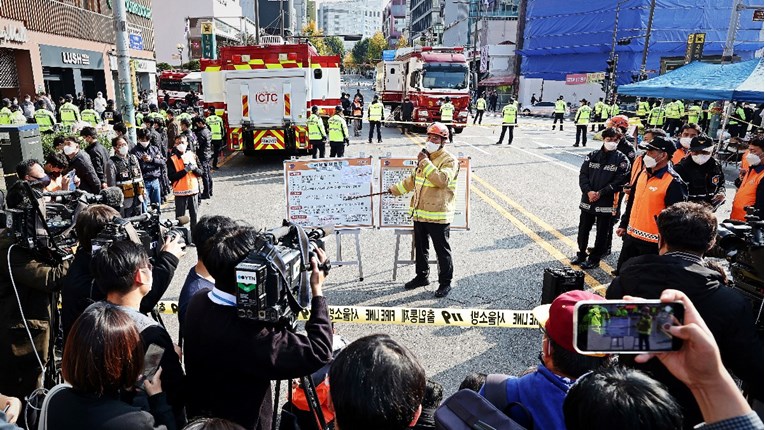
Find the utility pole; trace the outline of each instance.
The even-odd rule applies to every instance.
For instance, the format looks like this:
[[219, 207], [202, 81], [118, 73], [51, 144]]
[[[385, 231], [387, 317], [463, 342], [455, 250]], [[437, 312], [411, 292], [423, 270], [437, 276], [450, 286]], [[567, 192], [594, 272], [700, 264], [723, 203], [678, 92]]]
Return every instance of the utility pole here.
[[733, 5], [730, 17], [728, 29], [725, 46], [723, 51], [721, 64], [732, 62], [733, 54], [733, 46], [738, 26], [740, 9], [742, 5], [741, 0], [733, 0]]
[[613, 93], [613, 88], [615, 87], [616, 75], [616, 59], [618, 58], [615, 54], [615, 50], [617, 37], [620, 8], [623, 1], [617, 1], [615, 13], [615, 20], [612, 38], [612, 44], [608, 62], [609, 63], [606, 79], [607, 85], [605, 93], [605, 100], [609, 101]]
[[284, 2], [283, 0], [279, 0], [280, 14], [280, 35], [283, 41], [285, 41], [285, 31], [284, 24], [285, 26], [284, 19]]
[[127, 127], [129, 140], [136, 145], [135, 112], [132, 93], [130, 66], [130, 61], [128, 49], [128, 40], [126, 10], [125, 0], [113, 0], [113, 21], [115, 36], [116, 53], [118, 65], [118, 83], [117, 90], [118, 102], [123, 115], [123, 120]]
[[260, 45], [260, 27], [259, 6], [259, 1], [261, 0], [255, 0], [254, 3], [254, 12], [256, 31], [255, 37], [256, 45]]
[[646, 65], [650, 38], [656, 3], [656, 0], [652, 0], [651, 2], [645, 38], [641, 64], [641, 70], [639, 80], [643, 80], [647, 78], [646, 69]]

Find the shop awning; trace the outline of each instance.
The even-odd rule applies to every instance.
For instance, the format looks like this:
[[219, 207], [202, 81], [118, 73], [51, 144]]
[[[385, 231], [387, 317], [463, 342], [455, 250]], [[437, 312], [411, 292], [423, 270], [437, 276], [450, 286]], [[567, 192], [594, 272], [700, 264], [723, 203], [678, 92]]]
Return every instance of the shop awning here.
[[479, 81], [479, 86], [496, 86], [513, 85], [516, 79], [515, 75], [501, 75], [499, 76], [492, 76], [483, 80]]

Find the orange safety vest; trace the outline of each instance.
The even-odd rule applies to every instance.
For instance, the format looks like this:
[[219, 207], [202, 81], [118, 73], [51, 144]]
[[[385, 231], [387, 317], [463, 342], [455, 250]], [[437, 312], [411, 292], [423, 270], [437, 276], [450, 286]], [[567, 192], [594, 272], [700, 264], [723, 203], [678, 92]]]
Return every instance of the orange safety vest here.
[[689, 153], [689, 151], [687, 151], [683, 148], [678, 148], [674, 153], [672, 159], [673, 166], [674, 165], [676, 165], [680, 163]]
[[758, 172], [751, 168], [747, 173], [742, 182], [735, 195], [730, 219], [736, 220], [745, 221], [746, 212], [744, 208], [755, 204], [758, 184], [762, 181], [765, 170]]
[[631, 173], [630, 180], [629, 184], [634, 187], [639, 176], [641, 172], [645, 171], [645, 167], [643, 161], [643, 154], [636, 156], [631, 167]]
[[749, 153], [749, 152], [748, 148], [742, 155], [741, 158], [741, 169], [748, 171], [750, 166], [749, 163], [746, 158]]
[[649, 242], [658, 243], [659, 237], [658, 227], [655, 219], [665, 207], [665, 199], [667, 191], [674, 178], [671, 173], [667, 171], [661, 178], [646, 174], [641, 174], [637, 180], [637, 183], [632, 191], [634, 193], [629, 223], [627, 229], [627, 234], [638, 239]]
[[[175, 196], [187, 196], [199, 194], [199, 186], [197, 178], [195, 174], [189, 172], [183, 177], [172, 183], [173, 192]], [[185, 165], [183, 160], [174, 153], [171, 158], [173, 162], [176, 172], [179, 172], [185, 169]]]

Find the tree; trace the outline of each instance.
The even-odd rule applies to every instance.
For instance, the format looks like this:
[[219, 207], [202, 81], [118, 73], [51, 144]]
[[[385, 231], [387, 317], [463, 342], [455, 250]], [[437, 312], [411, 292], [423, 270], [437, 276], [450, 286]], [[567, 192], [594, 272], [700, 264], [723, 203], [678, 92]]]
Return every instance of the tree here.
[[400, 36], [398, 40], [396, 45], [396, 49], [406, 47], [410, 46], [409, 45], [408, 40], [402, 36]]
[[162, 62], [158, 63], [157, 64], [157, 70], [161, 72], [162, 71], [170, 70], [173, 69], [173, 66], [168, 63]]
[[326, 55], [338, 55], [342, 59], [345, 55], [345, 50], [342, 39], [336, 36], [333, 36], [325, 38], [325, 44], [328, 51]]
[[367, 54], [367, 62], [373, 64], [374, 64], [382, 60], [382, 51], [388, 48], [388, 43], [381, 31], [379, 31], [374, 34], [370, 40], [368, 49]]
[[195, 71], [200, 71], [200, 61], [198, 60], [192, 60], [188, 62], [183, 64], [182, 67], [184, 70]]
[[343, 59], [343, 65], [346, 71], [349, 71], [353, 69], [356, 65], [352, 52], [347, 52], [349, 53], [346, 53]]
[[354, 62], [357, 66], [361, 66], [367, 62], [368, 55], [368, 51], [370, 46], [370, 38], [365, 38], [359, 42], [355, 44], [352, 50], [352, 55]]
[[303, 36], [308, 36], [308, 40], [317, 50], [320, 55], [331, 55], [328, 50], [324, 37], [311, 37], [314, 36], [322, 36], [322, 32], [317, 26], [315, 21], [311, 20], [305, 25], [304, 25], [301, 32]]

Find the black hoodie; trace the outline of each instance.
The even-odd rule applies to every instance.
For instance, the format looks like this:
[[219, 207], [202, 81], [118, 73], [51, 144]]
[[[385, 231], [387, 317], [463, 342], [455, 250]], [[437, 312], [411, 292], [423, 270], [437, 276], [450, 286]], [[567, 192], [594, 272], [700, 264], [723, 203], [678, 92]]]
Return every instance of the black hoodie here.
[[[702, 260], [690, 254], [680, 253], [671, 253], [666, 255], [645, 255], [633, 258], [624, 264], [618, 277], [613, 280], [606, 293], [606, 299], [621, 299], [625, 294], [648, 299], [658, 299], [662, 291], [670, 288], [682, 291], [689, 297], [714, 336], [720, 350], [723, 363], [734, 375], [748, 384], [754, 397], [763, 398], [763, 344], [756, 332], [751, 304], [739, 293], [725, 285], [723, 275], [705, 266]], [[704, 420], [692, 395], [685, 385], [671, 375], [656, 358], [643, 365], [634, 366], [650, 373], [657, 380], [665, 384], [683, 408], [686, 428], [690, 428]]]

